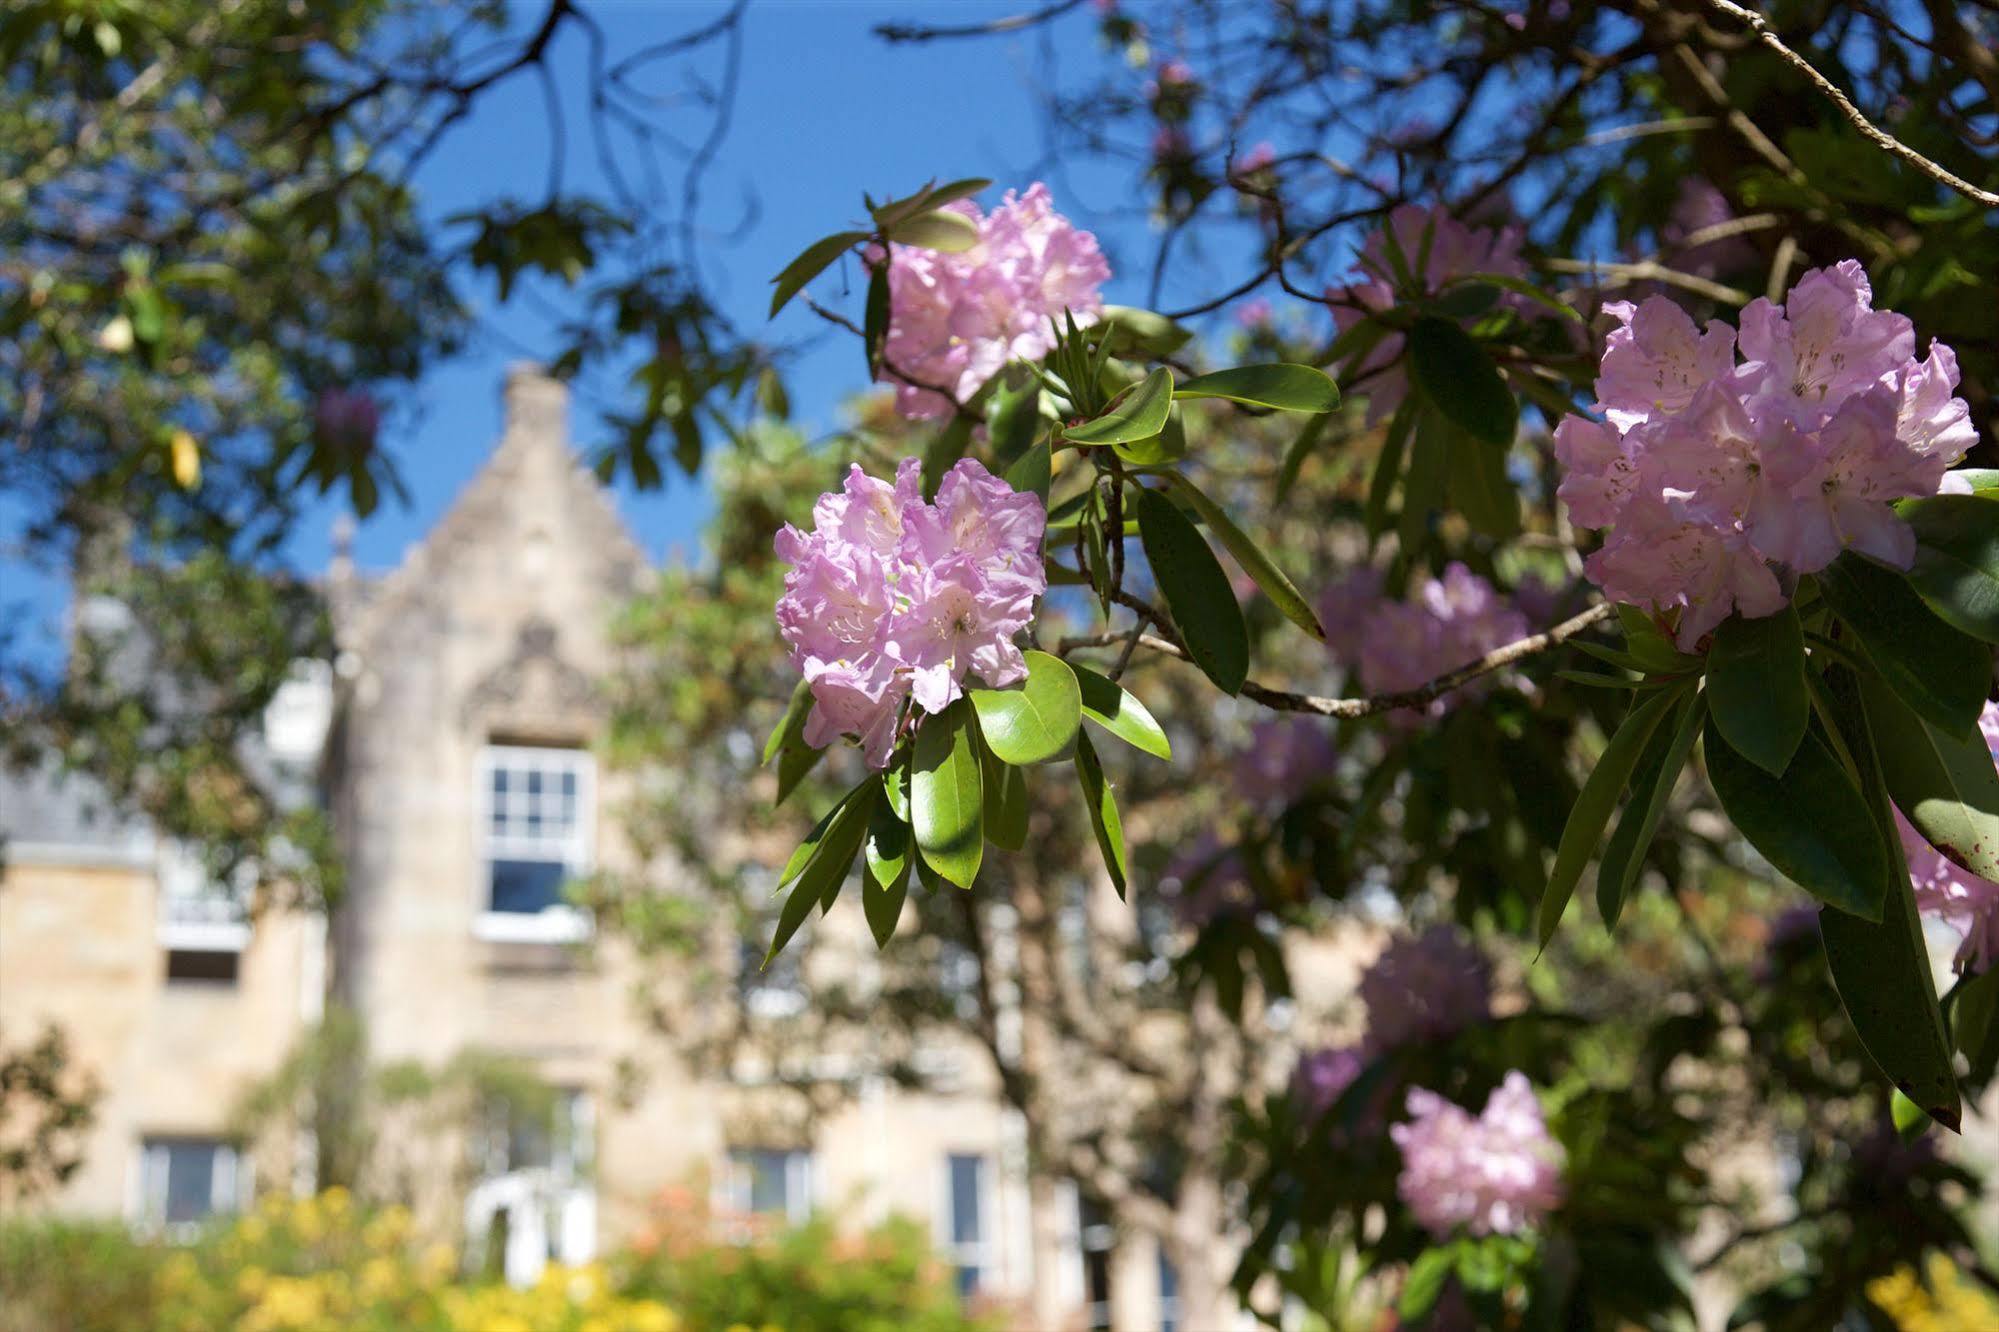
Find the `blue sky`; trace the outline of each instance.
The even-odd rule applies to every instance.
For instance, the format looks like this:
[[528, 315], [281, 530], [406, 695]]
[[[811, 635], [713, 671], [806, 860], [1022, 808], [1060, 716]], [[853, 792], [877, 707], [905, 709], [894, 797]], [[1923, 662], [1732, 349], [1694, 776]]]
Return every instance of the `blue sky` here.
[[[751, 336], [808, 344], [787, 377], [796, 415], [811, 432], [835, 426], [840, 402], [865, 386], [857, 347], [850, 335], [820, 336], [824, 326], [799, 303], [767, 322], [768, 280], [805, 244], [859, 215], [861, 191], [889, 198], [934, 177], [991, 176], [990, 204], [1004, 187], [1026, 185], [1043, 148], [1030, 76], [1036, 71], [1041, 33], [895, 47], [870, 32], [883, 19], [967, 20], [1018, 13], [1024, 4], [963, 1], [946, 6], [861, 0], [758, 0], [748, 8], [744, 67], [733, 125], [706, 189], [705, 223], [719, 230], [733, 226], [752, 197], [760, 217], [745, 237], [714, 248], [707, 278], [724, 311]], [[548, 321], [518, 301], [501, 308], [490, 283], [469, 275], [463, 283], [483, 329], [463, 355], [435, 369], [391, 418], [385, 441], [399, 461], [413, 501], [406, 508], [389, 501], [358, 530], [354, 553], [362, 568], [388, 568], [433, 524], [487, 455], [499, 429], [499, 385], [506, 365], [527, 350], [549, 347]], [[438, 220], [506, 193], [534, 197], [542, 186], [548, 120], [532, 81], [503, 86], [417, 177], [426, 210]], [[1113, 281], [1110, 300], [1140, 303], [1151, 240], [1142, 219], [1105, 219], [1102, 209], [1130, 209], [1138, 169], [1129, 163], [1067, 164], [1054, 184], [1058, 207], [1096, 226], [1106, 247], [1131, 275]], [[700, 487], [670, 469], [664, 493], [639, 494], [621, 483], [618, 502], [642, 544], [655, 559], [694, 555], [707, 505]], [[723, 8], [703, 2], [595, 5], [615, 55], [694, 27]], [[1063, 67], [1079, 80], [1112, 69], [1087, 5], [1060, 20], [1048, 35], [1064, 52]], [[313, 512], [292, 541], [291, 557], [305, 570], [324, 567], [338, 505]], [[600, 186], [592, 155], [573, 146], [567, 162], [572, 190]], [[580, 99], [581, 43], [573, 40], [556, 54], [568, 91]], [[593, 407], [577, 403], [571, 429], [586, 449], [601, 431]], [[569, 118], [572, 135], [582, 127], [581, 100]], [[837, 280], [814, 286], [838, 294]]]

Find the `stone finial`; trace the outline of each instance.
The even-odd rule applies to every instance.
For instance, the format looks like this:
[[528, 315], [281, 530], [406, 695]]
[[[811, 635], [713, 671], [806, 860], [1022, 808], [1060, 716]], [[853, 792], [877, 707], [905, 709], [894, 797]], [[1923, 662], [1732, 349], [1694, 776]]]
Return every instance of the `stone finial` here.
[[565, 383], [550, 376], [537, 363], [517, 362], [508, 368], [503, 395], [505, 418], [504, 431], [506, 436], [527, 435], [541, 437], [560, 444], [567, 444], [568, 387]]

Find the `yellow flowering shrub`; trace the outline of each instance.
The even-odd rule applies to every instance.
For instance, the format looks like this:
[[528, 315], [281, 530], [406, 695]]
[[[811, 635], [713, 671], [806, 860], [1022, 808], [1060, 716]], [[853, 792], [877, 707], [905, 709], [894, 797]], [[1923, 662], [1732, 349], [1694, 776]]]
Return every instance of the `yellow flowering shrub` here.
[[1889, 1315], [1900, 1332], [1988, 1332], [1999, 1327], [1999, 1300], [1963, 1276], [1944, 1255], [1932, 1254], [1921, 1278], [1908, 1266], [1868, 1283], [1867, 1296], [1884, 1312]]

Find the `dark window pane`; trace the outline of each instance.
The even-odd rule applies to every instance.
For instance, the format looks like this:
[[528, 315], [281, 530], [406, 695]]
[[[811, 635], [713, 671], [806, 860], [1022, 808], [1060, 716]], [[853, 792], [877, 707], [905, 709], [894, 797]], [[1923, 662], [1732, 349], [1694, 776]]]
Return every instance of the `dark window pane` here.
[[173, 949], [168, 951], [166, 962], [166, 979], [173, 983], [195, 982], [234, 984], [238, 979], [239, 953], [231, 950], [207, 950]]
[[530, 770], [526, 775], [526, 790], [532, 796], [541, 794], [543, 786], [543, 774], [538, 770]]
[[981, 1157], [955, 1154], [949, 1157], [951, 1216], [951, 1239], [956, 1244], [978, 1243], [981, 1238], [979, 1189]]
[[980, 1286], [980, 1271], [978, 1267], [969, 1265], [959, 1265], [956, 1269], [956, 1289], [961, 1300], [966, 1299], [977, 1293]]
[[165, 1144], [167, 1163], [166, 1193], [163, 1219], [169, 1223], [199, 1221], [213, 1212], [214, 1178], [219, 1149], [216, 1144], [200, 1142], [176, 1142]]
[[573, 799], [577, 788], [577, 778], [574, 772], [566, 771], [561, 774], [560, 781], [560, 790], [564, 797]]
[[491, 909], [496, 912], [533, 914], [562, 903], [561, 890], [567, 876], [565, 868], [560, 862], [520, 860], [496, 860], [490, 863]]

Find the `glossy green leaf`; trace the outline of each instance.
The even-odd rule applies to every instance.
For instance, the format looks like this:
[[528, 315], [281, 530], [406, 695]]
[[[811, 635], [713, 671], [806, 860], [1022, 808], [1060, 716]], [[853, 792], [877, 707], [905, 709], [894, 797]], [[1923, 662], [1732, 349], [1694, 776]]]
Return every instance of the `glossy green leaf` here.
[[[1042, 391], [1038, 377], [1023, 372], [1020, 366], [1011, 366], [999, 379], [989, 401], [987, 413], [988, 436], [994, 459], [1001, 465], [1010, 469], [1032, 446], [1041, 432], [1040, 400]], [[1019, 384], [1010, 383], [1010, 376], [1020, 375]]]
[[1157, 435], [1127, 443], [1116, 443], [1110, 447], [1124, 461], [1140, 467], [1162, 467], [1178, 461], [1188, 453], [1188, 443], [1180, 408], [1176, 406], [1169, 411], [1165, 423]]
[[1734, 750], [1775, 776], [1782, 775], [1806, 730], [1811, 709], [1805, 678], [1805, 644], [1802, 626], [1794, 608], [1788, 605], [1773, 615], [1752, 619], [1733, 614], [1715, 629], [1707, 661], [1709, 705], [1718, 729]]
[[1699, 690], [1684, 691], [1684, 699], [1670, 723], [1661, 723], [1647, 746], [1633, 778], [1631, 794], [1599, 862], [1596, 891], [1599, 912], [1607, 927], [1615, 927], [1631, 889], [1636, 883], [1677, 779], [1691, 755], [1709, 701]]
[[1620, 603], [1616, 608], [1616, 613], [1629, 653], [1643, 665], [1643, 669], [1653, 673], [1676, 674], [1692, 670], [1700, 666], [1701, 658], [1680, 652], [1666, 632], [1662, 630], [1649, 614], [1640, 608]]
[[1076, 769], [1086, 808], [1102, 859], [1120, 898], [1125, 898], [1128, 880], [1127, 858], [1120, 817], [1111, 786], [1106, 780], [1099, 760], [1087, 735], [1079, 733], [1076, 742]]
[[1549, 878], [1538, 909], [1538, 938], [1543, 949], [1552, 937], [1576, 885], [1602, 837], [1602, 833], [1652, 735], [1666, 713], [1679, 700], [1686, 686], [1660, 691], [1633, 709], [1611, 738], [1579, 792], [1563, 830]]
[[1828, 905], [1869, 920], [1881, 919], [1886, 870], [1882, 843], [1864, 797], [1820, 730], [1809, 728], [1780, 778], [1772, 775], [1732, 748], [1711, 716], [1706, 739], [1707, 772], [1717, 797], [1736, 830], [1777, 870]]
[[897, 813], [891, 800], [885, 798], [876, 802], [870, 816], [863, 848], [869, 870], [880, 883], [886, 884], [907, 873], [912, 849], [911, 832], [906, 820]]
[[1915, 558], [1907, 577], [1927, 605], [1941, 618], [1959, 630], [1987, 642], [1999, 642], [1999, 501], [1980, 495], [1945, 495], [1904, 502], [1896, 508], [1915, 531], [1917, 542]]
[[1521, 527], [1519, 492], [1507, 469], [1508, 452], [1482, 444], [1467, 433], [1444, 422], [1445, 448], [1448, 466], [1446, 493], [1450, 505], [1463, 515], [1476, 531], [1501, 541], [1517, 536]]
[[1005, 763], [988, 750], [982, 753], [983, 770], [984, 836], [994, 845], [1010, 851], [1019, 851], [1025, 847], [1028, 830], [1029, 809], [1024, 770]]
[[893, 229], [898, 223], [917, 214], [975, 194], [988, 187], [992, 182], [985, 178], [966, 178], [941, 185], [930, 182], [911, 195], [879, 204], [869, 203], [870, 213], [878, 226], [884, 229]]
[[1228, 578], [1196, 526], [1161, 491], [1142, 486], [1137, 491], [1137, 511], [1143, 548], [1174, 620], [1196, 665], [1224, 692], [1232, 696], [1239, 692], [1247, 677], [1249, 657], [1248, 636], [1239, 605]]
[[1428, 316], [1417, 319], [1407, 336], [1413, 379], [1425, 398], [1451, 421], [1481, 443], [1508, 449], [1514, 441], [1518, 423], [1518, 403], [1486, 351], [1454, 321]]
[[795, 687], [784, 713], [766, 741], [759, 763], [767, 766], [787, 744], [802, 743], [802, 730], [813, 703], [809, 683], [802, 678]]
[[870, 931], [879, 949], [885, 947], [893, 936], [903, 911], [912, 870], [911, 861], [905, 860], [896, 876], [884, 882], [870, 863], [866, 868], [863, 881], [863, 909]]
[[880, 792], [880, 778], [871, 776], [847, 796], [832, 814], [823, 834], [798, 872], [796, 881], [782, 908], [773, 941], [765, 957], [764, 967], [782, 950], [816, 905], [828, 910], [838, 894], [859, 850]]
[[1992, 648], [1943, 622], [1924, 603], [1904, 576], [1848, 551], [1817, 575], [1826, 603], [1851, 630], [1886, 683], [1912, 709], [1951, 734], [1968, 735], [1974, 730], [1992, 682]]
[[780, 750], [777, 767], [778, 783], [774, 804], [780, 807], [818, 764], [826, 752], [825, 748], [812, 748], [801, 741]]
[[925, 718], [916, 735], [910, 790], [911, 820], [921, 857], [945, 879], [962, 887], [971, 887], [983, 855], [981, 766], [977, 748], [971, 703], [962, 697], [941, 713]]
[[933, 500], [943, 477], [965, 454], [970, 444], [974, 421], [964, 414], [956, 414], [927, 442], [921, 463], [922, 490], [926, 500]]
[[788, 859], [775, 885], [775, 890], [781, 890], [801, 873], [831, 834], [843, 815], [874, 783], [875, 779], [870, 778], [850, 790], [817, 821]]
[[847, 231], [824, 237], [810, 245], [773, 279], [775, 286], [769, 315], [774, 316], [810, 281], [852, 247], [868, 239], [868, 232]]
[[1163, 759], [1171, 759], [1170, 743], [1162, 727], [1138, 699], [1106, 676], [1086, 667], [1071, 663], [1078, 682], [1083, 716], [1132, 746]]
[[1835, 987], [1865, 1048], [1889, 1080], [1936, 1121], [1957, 1131], [1962, 1118], [1951, 1048], [1931, 973], [1928, 951], [1900, 843], [1892, 825], [1886, 789], [1876, 763], [1871, 731], [1853, 672], [1838, 667], [1827, 673], [1827, 685], [1847, 748], [1860, 767], [1862, 785], [1877, 835], [1887, 856], [1884, 911], [1878, 924], [1831, 908], [1820, 911], [1821, 935]]
[[889, 239], [895, 242], [946, 253], [960, 253], [971, 249], [978, 243], [979, 235], [977, 224], [961, 213], [945, 210], [932, 210], [915, 215], [894, 225], [888, 232]]
[[1086, 445], [1107, 445], [1145, 440], [1159, 435], [1164, 428], [1171, 410], [1173, 395], [1173, 379], [1170, 371], [1161, 366], [1149, 373], [1144, 380], [1116, 400], [1107, 411], [1095, 419], [1064, 431], [1064, 439]]
[[1968, 1063], [1968, 1078], [1975, 1086], [1989, 1082], [1999, 1068], [1999, 967], [1988, 967], [1985, 971], [1960, 983], [1952, 1010], [1954, 1043]]
[[1324, 640], [1324, 630], [1308, 600], [1252, 539], [1237, 526], [1224, 510], [1191, 482], [1177, 472], [1162, 473], [1165, 480], [1201, 517], [1210, 531], [1220, 540], [1237, 562], [1285, 617], [1315, 638]]
[[1975, 730], [1969, 737], [1951, 736], [1914, 713], [1874, 676], [1863, 676], [1860, 683], [1884, 780], [1894, 802], [1930, 843], [1967, 868], [1988, 879], [1999, 880], [1999, 773], [1983, 733]]
[[1100, 310], [1100, 320], [1110, 334], [1114, 347], [1120, 351], [1150, 356], [1167, 356], [1186, 344], [1192, 337], [1191, 331], [1155, 312], [1129, 307], [1106, 305]]
[[1048, 444], [1044, 442], [1031, 445], [1008, 469], [1005, 476], [1006, 483], [1017, 492], [1036, 494], [1046, 504], [1052, 480], [1051, 452]]
[[865, 303], [863, 337], [864, 352], [870, 379], [879, 378], [889, 325], [890, 301], [889, 264], [881, 263], [875, 267], [870, 277]]
[[1176, 399], [1220, 398], [1249, 405], [1289, 411], [1323, 413], [1335, 410], [1341, 401], [1336, 383], [1322, 371], [1310, 366], [1279, 363], [1235, 367], [1192, 378], [1174, 389]]
[[978, 688], [968, 689], [986, 745], [1004, 764], [1023, 765], [1046, 762], [1065, 753], [1082, 720], [1078, 680], [1067, 663], [1049, 654], [1030, 650], [1025, 655], [1028, 671], [1025, 681], [1002, 689]]

